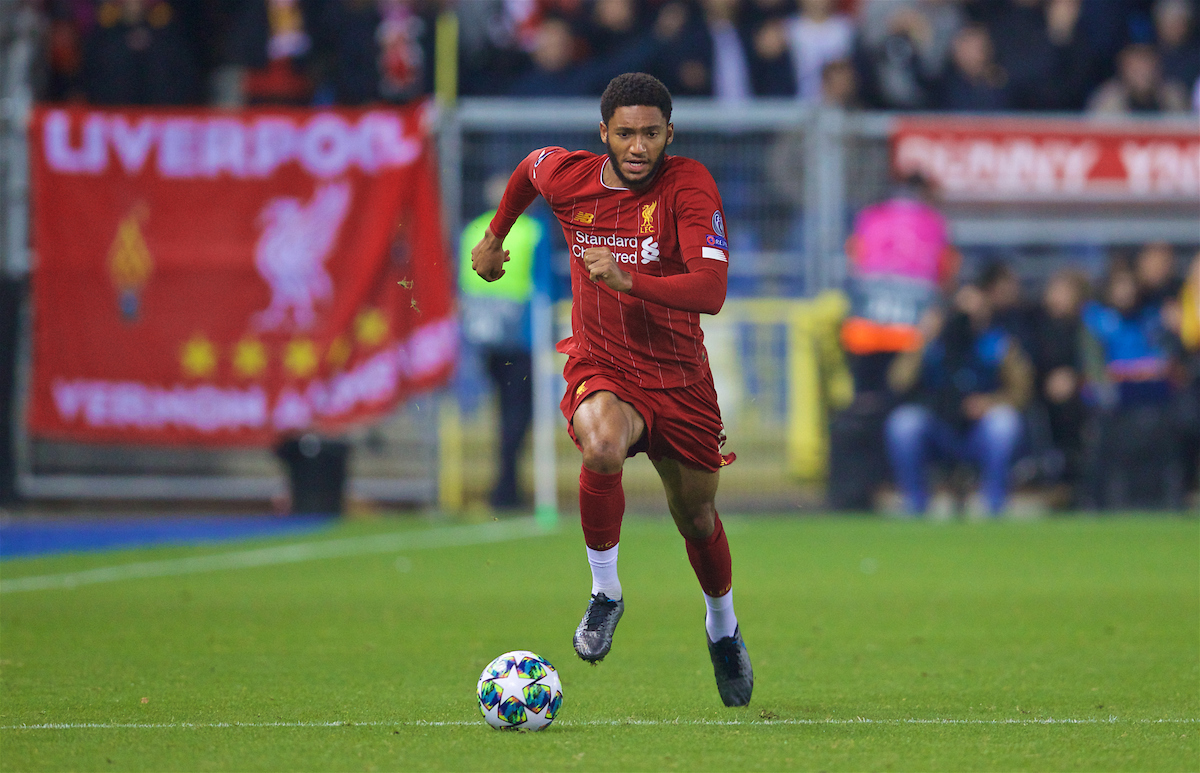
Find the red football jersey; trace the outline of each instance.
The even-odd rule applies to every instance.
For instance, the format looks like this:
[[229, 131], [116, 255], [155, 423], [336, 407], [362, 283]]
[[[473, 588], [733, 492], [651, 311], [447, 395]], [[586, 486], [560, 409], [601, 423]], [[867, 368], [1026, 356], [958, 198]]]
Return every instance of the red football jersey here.
[[[709, 371], [698, 312], [716, 313], [725, 299], [728, 247], [721, 201], [713, 178], [700, 162], [677, 156], [665, 156], [652, 186], [641, 192], [607, 186], [601, 177], [609, 156], [550, 147], [532, 152], [514, 171], [490, 230], [502, 238], [522, 211], [541, 193], [560, 222], [571, 254], [572, 306], [572, 335], [557, 346], [561, 352], [619, 370], [627, 379], [645, 388], [672, 388], [697, 382]], [[586, 248], [608, 246], [622, 270], [633, 274], [634, 286], [629, 293], [617, 293], [602, 282], [592, 282], [581, 258]], [[660, 279], [686, 274], [704, 274], [703, 284]]]

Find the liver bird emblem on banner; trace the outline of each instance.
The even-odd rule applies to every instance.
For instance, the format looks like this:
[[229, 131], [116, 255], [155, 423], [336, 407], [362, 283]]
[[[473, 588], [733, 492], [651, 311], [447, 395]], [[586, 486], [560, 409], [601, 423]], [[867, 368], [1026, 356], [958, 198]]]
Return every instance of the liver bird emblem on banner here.
[[262, 231], [255, 247], [255, 266], [271, 289], [270, 305], [254, 317], [254, 325], [260, 332], [290, 328], [303, 330], [311, 327], [316, 319], [316, 303], [333, 297], [333, 283], [325, 265], [349, 208], [351, 193], [350, 185], [343, 183], [329, 183], [318, 187], [308, 203], [293, 197], [277, 197], [266, 203], [258, 218]]

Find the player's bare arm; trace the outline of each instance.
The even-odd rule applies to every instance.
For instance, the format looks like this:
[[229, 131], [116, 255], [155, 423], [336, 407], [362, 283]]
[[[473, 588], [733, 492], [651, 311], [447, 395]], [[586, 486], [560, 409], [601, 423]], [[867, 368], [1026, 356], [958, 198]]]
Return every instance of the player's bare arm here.
[[493, 234], [489, 227], [480, 242], [471, 250], [471, 265], [478, 275], [489, 282], [495, 281], [505, 274], [503, 264], [510, 259], [509, 251], [503, 248], [503, 240]]
[[603, 282], [612, 289], [618, 292], [625, 293], [631, 289], [633, 282], [631, 274], [620, 269], [609, 247], [593, 247], [584, 251], [582, 259], [589, 272], [590, 278], [593, 282]]

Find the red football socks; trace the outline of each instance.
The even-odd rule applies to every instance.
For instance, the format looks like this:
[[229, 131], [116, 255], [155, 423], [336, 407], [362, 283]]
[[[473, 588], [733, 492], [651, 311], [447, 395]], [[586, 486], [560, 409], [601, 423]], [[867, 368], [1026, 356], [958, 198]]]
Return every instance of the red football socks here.
[[622, 472], [603, 474], [581, 466], [579, 499], [582, 525], [586, 546], [595, 550], [608, 550], [619, 542], [621, 524], [625, 507], [625, 499], [622, 484]]
[[706, 539], [697, 540], [685, 538], [688, 557], [702, 589], [708, 596], [721, 597], [730, 591], [732, 583], [731, 557], [727, 538], [719, 515], [715, 515], [715, 527], [713, 533]]

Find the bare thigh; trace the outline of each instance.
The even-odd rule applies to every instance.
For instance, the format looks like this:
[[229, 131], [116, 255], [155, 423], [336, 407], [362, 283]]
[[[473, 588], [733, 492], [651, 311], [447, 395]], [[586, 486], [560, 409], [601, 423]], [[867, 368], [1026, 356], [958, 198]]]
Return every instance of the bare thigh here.
[[645, 421], [632, 405], [621, 400], [610, 391], [597, 391], [580, 403], [572, 418], [572, 425], [583, 454], [583, 465], [597, 473], [614, 474], [622, 469], [629, 450], [642, 436], [645, 431]]

